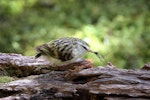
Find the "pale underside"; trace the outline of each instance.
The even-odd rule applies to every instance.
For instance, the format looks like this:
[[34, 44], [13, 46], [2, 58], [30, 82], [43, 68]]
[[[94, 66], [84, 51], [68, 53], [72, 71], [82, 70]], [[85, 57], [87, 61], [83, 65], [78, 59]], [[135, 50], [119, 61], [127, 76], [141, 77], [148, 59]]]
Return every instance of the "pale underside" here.
[[75, 62], [80, 61], [83, 55], [84, 56], [85, 55], [87, 51], [82, 47], [82, 46], [78, 45], [73, 49], [72, 53], [73, 57], [73, 59], [65, 61], [61, 61], [60, 59], [57, 59], [53, 57], [49, 56], [44, 56], [43, 54], [43, 57], [49, 61], [50, 61], [50, 62], [53, 66], [57, 66], [65, 64], [67, 64]]

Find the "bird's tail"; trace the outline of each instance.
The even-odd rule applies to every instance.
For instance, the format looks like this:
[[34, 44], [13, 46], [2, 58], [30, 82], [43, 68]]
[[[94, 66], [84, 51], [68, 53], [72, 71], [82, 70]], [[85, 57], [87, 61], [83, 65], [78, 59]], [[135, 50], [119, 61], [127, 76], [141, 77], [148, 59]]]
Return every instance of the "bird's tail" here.
[[37, 53], [35, 56], [35, 59], [39, 58], [42, 54], [41, 53]]
[[43, 55], [44, 53], [43, 49], [42, 51], [43, 45], [40, 46], [38, 46], [34, 49], [38, 52], [37, 53], [35, 56], [36, 59]]

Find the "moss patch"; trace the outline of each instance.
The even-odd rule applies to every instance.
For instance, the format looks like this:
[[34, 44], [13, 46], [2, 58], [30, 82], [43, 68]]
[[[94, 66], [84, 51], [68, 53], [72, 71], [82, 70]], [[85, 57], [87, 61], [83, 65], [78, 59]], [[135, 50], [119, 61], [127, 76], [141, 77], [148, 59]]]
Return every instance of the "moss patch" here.
[[14, 80], [14, 78], [7, 76], [0, 76], [0, 83], [5, 83], [10, 82]]

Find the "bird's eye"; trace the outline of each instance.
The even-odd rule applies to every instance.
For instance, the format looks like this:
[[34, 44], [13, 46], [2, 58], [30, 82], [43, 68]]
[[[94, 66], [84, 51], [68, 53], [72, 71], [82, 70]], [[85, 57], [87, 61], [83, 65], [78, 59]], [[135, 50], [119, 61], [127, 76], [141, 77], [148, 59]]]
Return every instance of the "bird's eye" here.
[[86, 50], [88, 49], [84, 46], [81, 46]]
[[97, 55], [98, 55], [98, 52], [93, 52]]

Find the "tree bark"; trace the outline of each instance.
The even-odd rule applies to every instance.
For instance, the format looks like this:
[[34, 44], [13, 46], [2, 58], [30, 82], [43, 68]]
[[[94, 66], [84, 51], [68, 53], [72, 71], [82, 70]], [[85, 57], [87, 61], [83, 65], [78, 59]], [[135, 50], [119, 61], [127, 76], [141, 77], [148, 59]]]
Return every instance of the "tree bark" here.
[[86, 60], [67, 65], [63, 65], [57, 68], [53, 72], [52, 70], [50, 62], [46, 61], [42, 59], [34, 59], [34, 57], [29, 57], [23, 56], [19, 54], [10, 54], [0, 53], [0, 75], [6, 75], [20, 77], [16, 80], [5, 84], [0, 84], [0, 98], [3, 100], [30, 100], [28, 99], [35, 100], [125, 100], [150, 100], [150, 63], [144, 65], [143, 69], [133, 70], [119, 69], [114, 66], [110, 63], [105, 66], [92, 67], [92, 63]]

